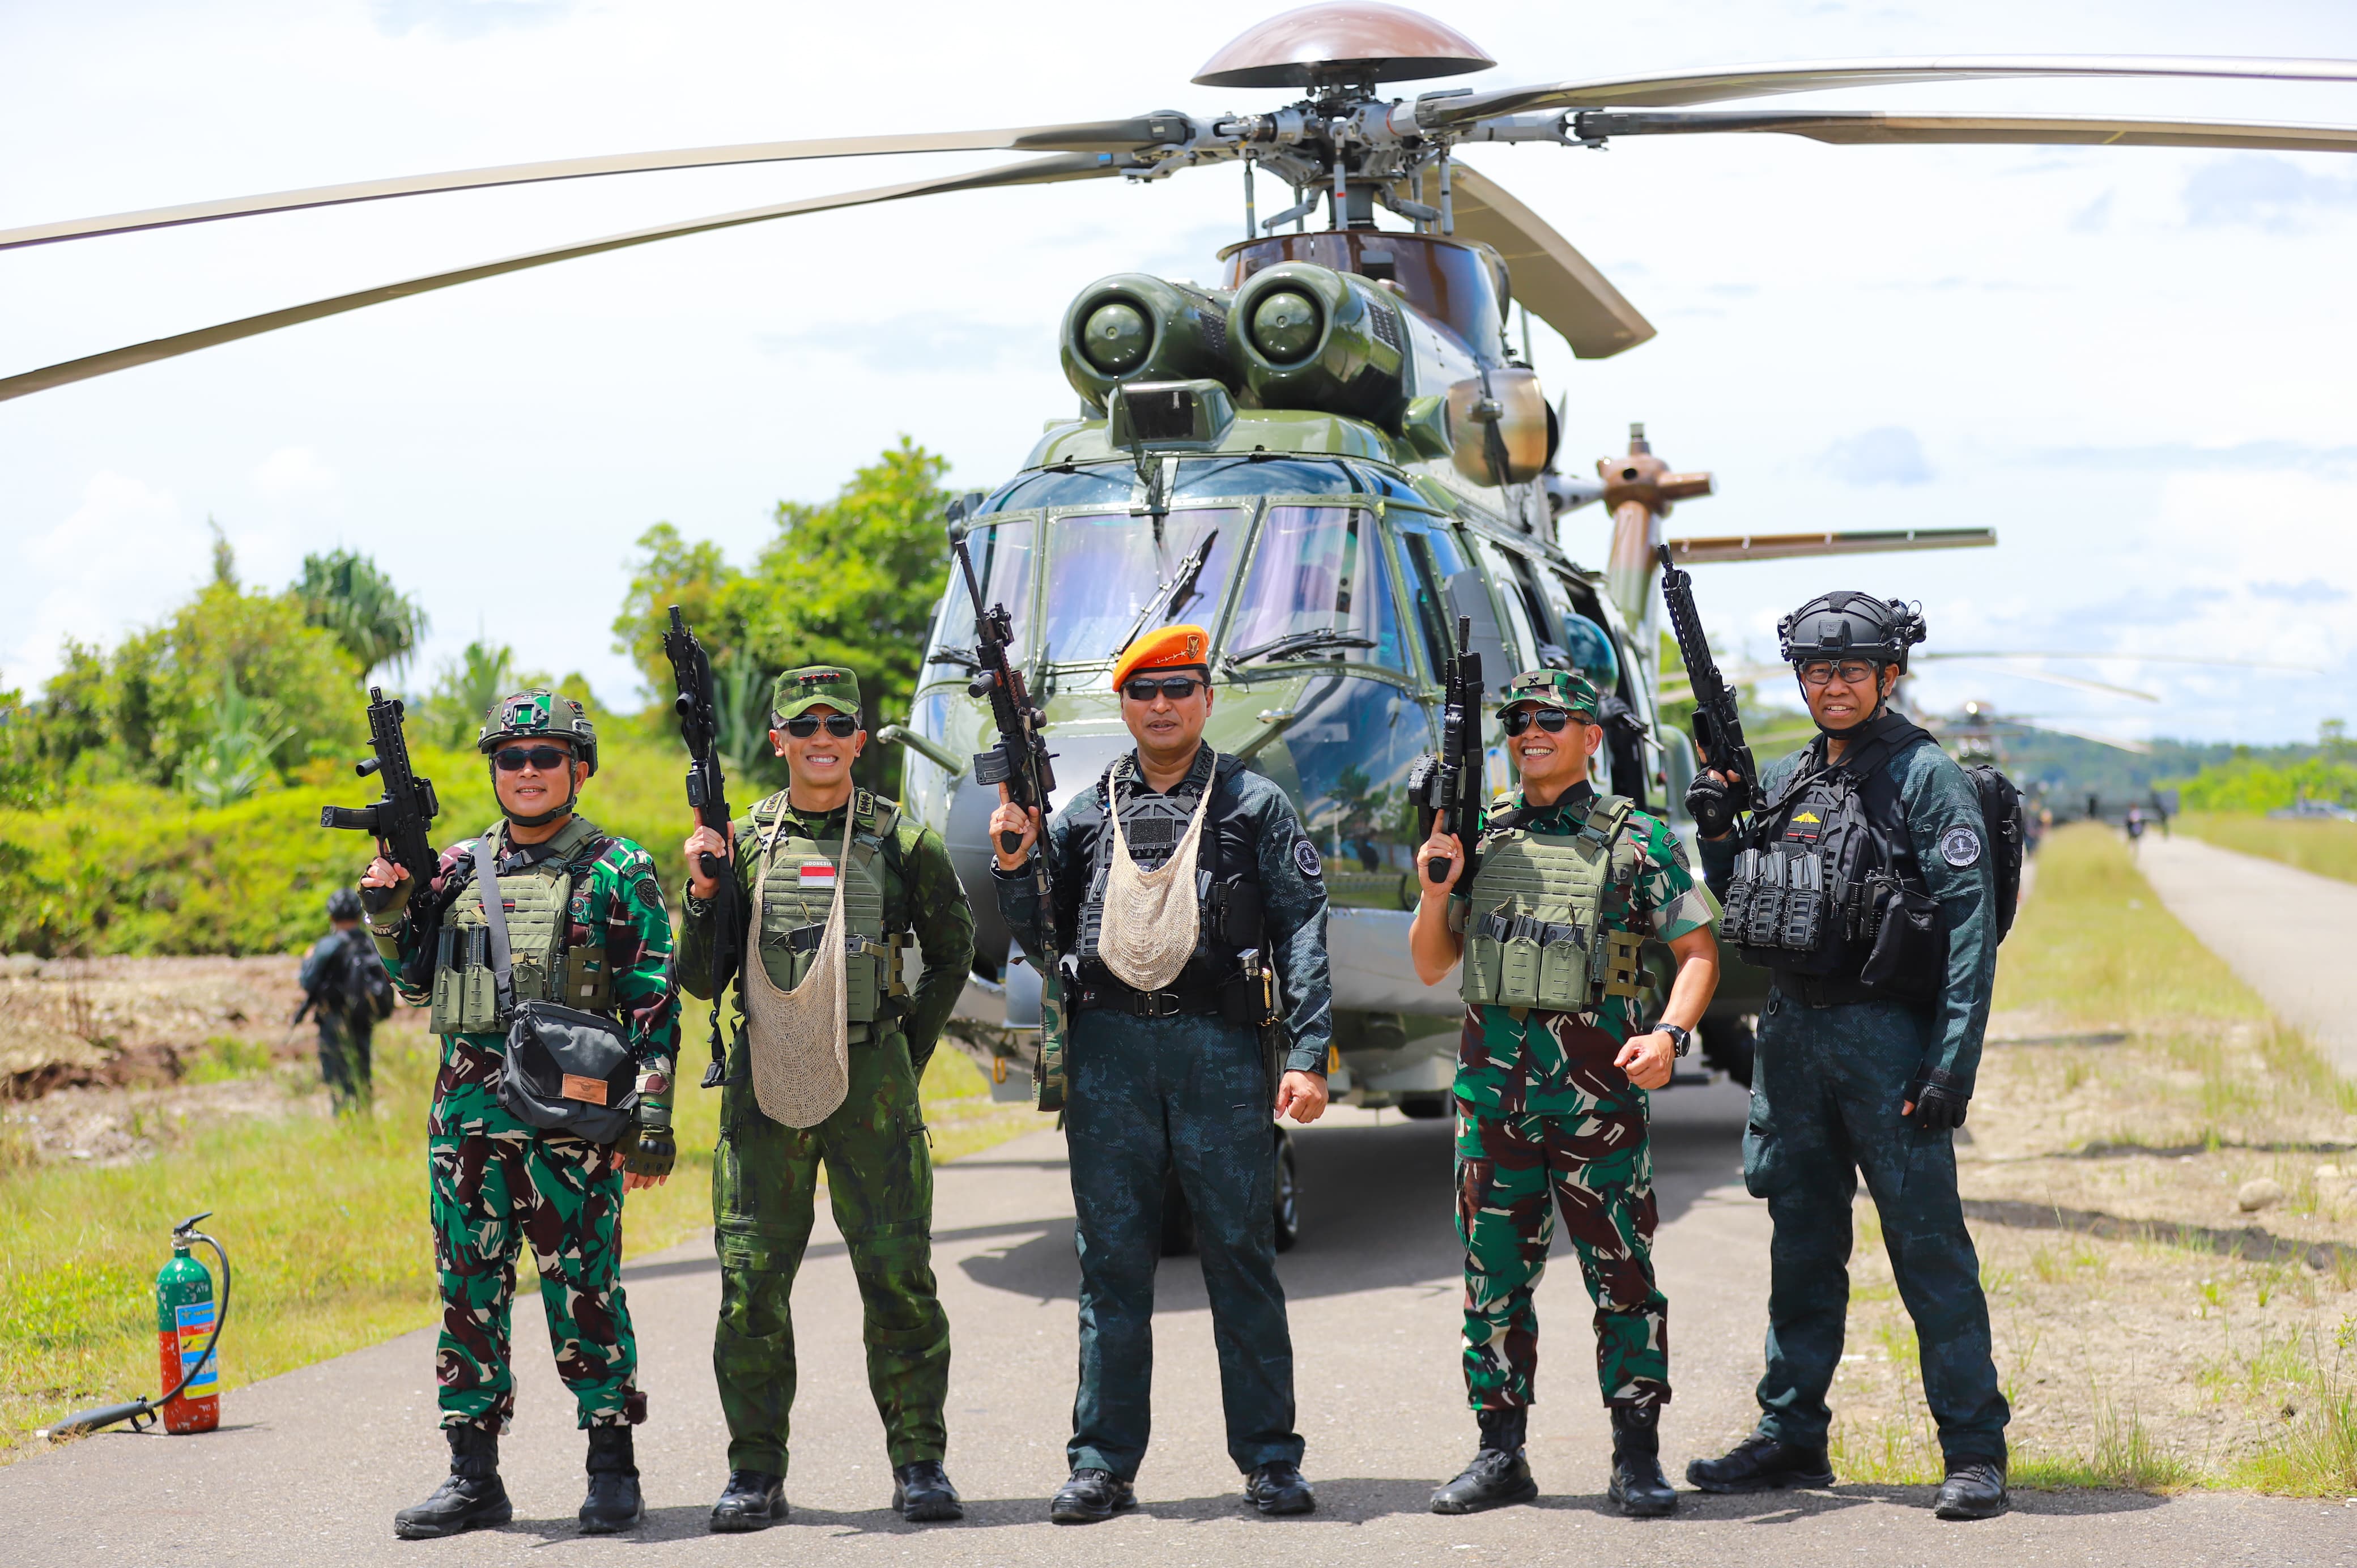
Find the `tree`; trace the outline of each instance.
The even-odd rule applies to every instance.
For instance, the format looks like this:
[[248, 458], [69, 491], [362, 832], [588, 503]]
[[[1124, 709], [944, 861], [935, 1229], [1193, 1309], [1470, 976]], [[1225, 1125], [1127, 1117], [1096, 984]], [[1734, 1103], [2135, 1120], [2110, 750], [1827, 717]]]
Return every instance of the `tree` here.
[[381, 666], [405, 669], [429, 625], [425, 612], [367, 556], [339, 549], [325, 554], [306, 555], [295, 593], [303, 603], [307, 623], [333, 635], [365, 676]]
[[508, 692], [529, 682], [515, 675], [511, 649], [478, 639], [468, 644], [458, 660], [445, 662], [425, 703], [424, 720], [437, 743], [455, 748], [471, 746], [491, 704]]

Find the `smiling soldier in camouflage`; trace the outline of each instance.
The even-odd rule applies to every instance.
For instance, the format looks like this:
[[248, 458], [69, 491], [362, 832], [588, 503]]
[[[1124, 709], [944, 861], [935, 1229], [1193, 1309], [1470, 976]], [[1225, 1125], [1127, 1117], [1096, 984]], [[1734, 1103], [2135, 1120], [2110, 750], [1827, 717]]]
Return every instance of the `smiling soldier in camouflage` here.
[[[1433, 1498], [1435, 1512], [1460, 1514], [1537, 1497], [1523, 1451], [1536, 1363], [1535, 1296], [1560, 1210], [1594, 1303], [1598, 1379], [1615, 1434], [1610, 1496], [1631, 1516], [1666, 1515], [1676, 1501], [1658, 1463], [1659, 1407], [1668, 1400], [1666, 1303], [1654, 1282], [1650, 1252], [1656, 1219], [1647, 1135], [1647, 1090], [1663, 1087], [1717, 986], [1716, 901], [1695, 879], [1667, 824], [1589, 784], [1588, 763], [1602, 737], [1597, 690], [1576, 672], [1536, 670], [1514, 677], [1501, 717], [1522, 787], [1491, 806], [1469, 896], [1453, 897], [1464, 876], [1464, 844], [1437, 828], [1418, 852], [1420, 897], [1410, 942], [1420, 980], [1435, 985], [1462, 959], [1466, 1012], [1456, 1079], [1458, 1225], [1466, 1248], [1463, 1370], [1482, 1435], [1473, 1463]], [[1649, 936], [1669, 944], [1677, 979], [1658, 1021], [1643, 1020], [1639, 952]]]

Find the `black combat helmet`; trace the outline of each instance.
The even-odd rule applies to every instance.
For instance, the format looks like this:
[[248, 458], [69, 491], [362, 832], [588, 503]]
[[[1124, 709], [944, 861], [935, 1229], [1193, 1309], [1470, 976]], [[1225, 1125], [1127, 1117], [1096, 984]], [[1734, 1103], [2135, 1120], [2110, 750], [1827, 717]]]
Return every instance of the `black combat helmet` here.
[[1836, 591], [1815, 597], [1777, 623], [1782, 660], [1797, 667], [1816, 660], [1858, 659], [1896, 665], [1902, 674], [1906, 671], [1909, 650], [1927, 638], [1926, 625], [1920, 605], [1896, 599], [1884, 600], [1852, 591]]
[[330, 920], [361, 919], [363, 912], [361, 899], [357, 890], [347, 887], [339, 887], [328, 895], [326, 907]]

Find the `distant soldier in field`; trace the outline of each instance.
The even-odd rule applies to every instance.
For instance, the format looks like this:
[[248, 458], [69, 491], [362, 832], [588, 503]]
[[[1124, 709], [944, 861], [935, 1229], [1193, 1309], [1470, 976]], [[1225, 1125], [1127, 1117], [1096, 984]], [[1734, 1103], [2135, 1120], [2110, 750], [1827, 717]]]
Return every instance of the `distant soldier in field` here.
[[[1534, 1499], [1539, 1492], [1523, 1451], [1538, 1361], [1535, 1296], [1561, 1213], [1594, 1305], [1598, 1379], [1614, 1434], [1609, 1496], [1625, 1515], [1653, 1518], [1674, 1512], [1677, 1496], [1659, 1466], [1660, 1409], [1669, 1399], [1666, 1300], [1656, 1284], [1650, 1253], [1657, 1219], [1650, 1161], [1648, 1090], [1665, 1086], [1717, 986], [1717, 903], [1691, 875], [1683, 847], [1664, 822], [1593, 787], [1588, 769], [1605, 734], [1598, 689], [1577, 672], [1541, 669], [1513, 678], [1500, 717], [1521, 783], [1490, 809], [1470, 886], [1463, 886], [1467, 843], [1437, 827], [1417, 853], [1420, 897], [1410, 940], [1418, 978], [1436, 985], [1461, 961], [1465, 1015], [1456, 1074], [1458, 1225], [1466, 1250], [1462, 1367], [1481, 1438], [1468, 1469], [1433, 1495], [1433, 1511], [1456, 1515]], [[1644, 1016], [1640, 951], [1648, 938], [1668, 944], [1676, 978], [1658, 1017]]]
[[[427, 1500], [395, 1516], [401, 1538], [436, 1538], [510, 1520], [513, 1510], [498, 1472], [498, 1442], [514, 1411], [509, 1325], [518, 1251], [530, 1242], [558, 1369], [587, 1433], [587, 1492], [578, 1515], [584, 1533], [616, 1533], [644, 1517], [631, 1427], [646, 1419], [646, 1397], [636, 1386], [637, 1349], [619, 1272], [624, 1190], [662, 1182], [674, 1162], [670, 1114], [678, 1023], [670, 971], [672, 929], [650, 854], [633, 842], [607, 834], [576, 812], [580, 789], [597, 769], [597, 736], [581, 703], [542, 688], [505, 695], [490, 710], [479, 736], [504, 822], [442, 853], [433, 888], [443, 907], [430, 948], [408, 913], [410, 872], [380, 856], [361, 882], [379, 951], [404, 997], [432, 1008], [429, 1026], [444, 1042], [427, 1127], [432, 1219], [443, 1310], [436, 1369], [442, 1420], [452, 1455], [451, 1476]], [[614, 1145], [538, 1129], [508, 1112], [499, 1098], [508, 1026], [496, 1003], [496, 964], [475, 853], [486, 844], [511, 948], [514, 1000], [550, 1001], [619, 1021], [638, 1063], [636, 1122]]]
[[374, 1023], [390, 1016], [393, 1007], [393, 987], [367, 932], [361, 929], [362, 904], [360, 894], [346, 886], [331, 893], [326, 904], [332, 930], [318, 940], [301, 963], [297, 983], [306, 995], [296, 1023], [307, 1013], [316, 1024], [321, 1074], [338, 1115], [364, 1112], [371, 1099], [371, 1046]]
[[[754, 1531], [785, 1520], [790, 1417], [798, 1379], [790, 1297], [811, 1234], [821, 1171], [862, 1293], [869, 1384], [884, 1426], [894, 1508], [909, 1521], [959, 1520], [963, 1505], [944, 1469], [950, 1337], [931, 1262], [932, 1174], [918, 1087], [973, 963], [972, 912], [940, 835], [902, 817], [897, 803], [854, 786], [851, 768], [868, 742], [853, 671], [817, 665], [783, 673], [773, 689], [770, 739], [791, 782], [732, 823], [729, 839], [700, 824], [683, 845], [689, 875], [679, 971], [691, 994], [708, 989], [714, 942], [751, 943], [739, 985], [775, 998], [808, 979], [840, 886], [845, 920], [844, 1004], [849, 1041], [838, 1106], [811, 1126], [788, 1126], [764, 1113], [751, 1077], [750, 1052], [771, 1049], [745, 1015], [764, 1015], [759, 1001], [739, 1013], [728, 1051], [713, 1193], [722, 1294], [713, 1359], [730, 1437], [728, 1481], [708, 1520], [714, 1532]], [[749, 928], [716, 931], [703, 855], [732, 863]], [[904, 978], [903, 953], [914, 938], [924, 962], [912, 990]]]
[[1854, 1197], [1862, 1173], [1875, 1204], [1899, 1290], [1920, 1339], [1921, 1377], [1947, 1467], [1933, 1507], [1941, 1519], [1985, 1519], [2006, 1511], [2008, 1407], [1993, 1362], [1988, 1311], [1958, 1193], [1953, 1142], [1975, 1089], [1999, 938], [1993, 828], [1974, 778], [1888, 703], [1925, 627], [1917, 606], [1841, 591], [1814, 598], [1779, 623], [1780, 641], [1820, 734], [1804, 749], [1764, 768], [1765, 806], [1737, 832], [1741, 797], [1715, 772], [1700, 775], [1688, 796], [1710, 882], [1727, 902], [1726, 925], [1747, 961], [1770, 968], [1773, 985], [1760, 1017], [1743, 1169], [1749, 1192], [1766, 1199], [1774, 1229], [1766, 1355], [1757, 1432], [1722, 1457], [1692, 1462], [1689, 1481], [1714, 1493], [1830, 1486], [1828, 1397], [1844, 1346]]

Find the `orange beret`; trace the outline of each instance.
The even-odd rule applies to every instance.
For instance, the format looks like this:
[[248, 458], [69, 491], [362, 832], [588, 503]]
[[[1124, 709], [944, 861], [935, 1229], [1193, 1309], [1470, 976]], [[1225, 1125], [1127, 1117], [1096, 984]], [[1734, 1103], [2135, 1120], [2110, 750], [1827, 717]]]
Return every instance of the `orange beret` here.
[[1135, 671], [1169, 667], [1200, 666], [1208, 670], [1209, 634], [1200, 625], [1180, 624], [1156, 628], [1141, 635], [1116, 659], [1110, 680], [1116, 690]]

